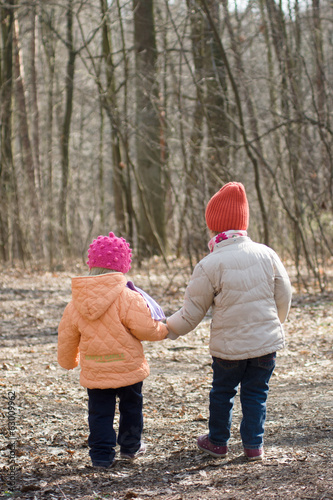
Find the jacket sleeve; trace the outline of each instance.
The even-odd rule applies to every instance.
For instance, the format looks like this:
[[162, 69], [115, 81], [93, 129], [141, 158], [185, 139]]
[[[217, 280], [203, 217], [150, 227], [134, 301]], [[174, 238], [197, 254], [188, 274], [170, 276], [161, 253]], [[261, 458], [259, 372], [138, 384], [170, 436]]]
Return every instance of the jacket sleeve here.
[[70, 302], [65, 309], [64, 313], [58, 328], [58, 363], [64, 368], [69, 370], [78, 366], [79, 362], [79, 351], [80, 333], [77, 327], [72, 321], [73, 311], [73, 304]]
[[183, 307], [167, 319], [167, 325], [170, 331], [168, 338], [175, 339], [179, 336], [187, 334], [195, 328], [203, 319], [214, 300], [214, 290], [212, 284], [200, 263], [198, 263], [194, 270], [189, 283], [186, 289]]
[[286, 270], [281, 261], [275, 252], [273, 254], [274, 261], [275, 283], [274, 296], [277, 308], [279, 318], [282, 324], [285, 321], [288, 315], [291, 303], [292, 294], [292, 290], [290, 281]]
[[[150, 310], [144, 298], [137, 292], [130, 292], [130, 299], [128, 303], [129, 307], [121, 314], [123, 324], [130, 332], [135, 337], [140, 340], [154, 341], [163, 340], [168, 335], [168, 330], [165, 324], [160, 321], [152, 319]], [[125, 304], [126, 300], [121, 303]]]

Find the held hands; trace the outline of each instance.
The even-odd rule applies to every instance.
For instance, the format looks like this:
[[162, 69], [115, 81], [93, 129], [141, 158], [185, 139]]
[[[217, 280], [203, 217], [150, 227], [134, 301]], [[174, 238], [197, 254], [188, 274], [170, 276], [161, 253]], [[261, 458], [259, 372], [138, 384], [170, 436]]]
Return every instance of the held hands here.
[[175, 340], [179, 338], [179, 334], [178, 336], [174, 331], [173, 332], [170, 328], [168, 324], [163, 322], [163, 324], [167, 327], [168, 331], [168, 333], [164, 339], [168, 339]]
[[178, 335], [174, 332], [168, 327], [169, 332], [167, 336], [165, 337], [168, 339], [174, 340], [178, 339]]

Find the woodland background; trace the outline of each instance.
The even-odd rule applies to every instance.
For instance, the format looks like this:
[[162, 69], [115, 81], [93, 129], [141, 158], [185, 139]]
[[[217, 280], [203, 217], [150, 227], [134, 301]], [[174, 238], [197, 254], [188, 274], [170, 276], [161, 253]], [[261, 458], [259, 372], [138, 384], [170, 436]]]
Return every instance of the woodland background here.
[[46, 264], [50, 270], [59, 268], [69, 258], [84, 255], [91, 238], [112, 230], [130, 240], [139, 262], [145, 257], [157, 254], [164, 257], [187, 255], [192, 265], [206, 252], [207, 235], [204, 220], [204, 210], [209, 197], [226, 182], [233, 180], [244, 182], [251, 207], [250, 237], [274, 247], [284, 260], [296, 266], [298, 283], [312, 278], [322, 291], [328, 288], [332, 249], [333, 161], [332, 157], [333, 5], [329, 0], [244, 0], [239, 2], [224, 0], [1, 0], [0, 5], [0, 261], [5, 265], [20, 261]]
[[[332, 500], [332, 362], [333, 142], [333, 3], [327, 0], [125, 0], [0, 0], [0, 396], [0, 498], [100, 500], [104, 499], [231, 500], [248, 498]], [[211, 365], [208, 348], [210, 313], [185, 339], [144, 344], [152, 373], [144, 384], [146, 455], [130, 464], [117, 459], [115, 468], [100, 474], [90, 467], [87, 444], [87, 394], [79, 384], [79, 370], [65, 372], [57, 363], [57, 328], [65, 307], [71, 297], [70, 277], [86, 273], [85, 258], [90, 239], [112, 231], [130, 241], [135, 257], [129, 278], [160, 302], [167, 316], [180, 308], [193, 265], [208, 251], [204, 214], [206, 202], [225, 182], [239, 180], [245, 185], [250, 203], [250, 237], [273, 247], [283, 259], [294, 287], [293, 302], [285, 327], [287, 348], [280, 352], [271, 387], [266, 428], [265, 461], [249, 465], [244, 458], [238, 430], [241, 418], [240, 401], [236, 399], [230, 453], [225, 461], [215, 460], [197, 451], [196, 437], [207, 431]], [[8, 395], [15, 392], [15, 436], [9, 434]], [[15, 460], [15, 485], [9, 482], [10, 461]]]

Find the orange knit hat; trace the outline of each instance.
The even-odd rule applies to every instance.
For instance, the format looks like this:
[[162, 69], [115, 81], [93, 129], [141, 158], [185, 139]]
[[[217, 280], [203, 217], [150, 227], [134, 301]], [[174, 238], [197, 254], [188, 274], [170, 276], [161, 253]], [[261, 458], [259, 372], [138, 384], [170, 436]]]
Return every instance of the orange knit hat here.
[[244, 186], [238, 182], [231, 182], [224, 185], [210, 200], [207, 205], [205, 215], [208, 228], [212, 231], [221, 232], [233, 229], [236, 230], [247, 230], [249, 221], [249, 207]]

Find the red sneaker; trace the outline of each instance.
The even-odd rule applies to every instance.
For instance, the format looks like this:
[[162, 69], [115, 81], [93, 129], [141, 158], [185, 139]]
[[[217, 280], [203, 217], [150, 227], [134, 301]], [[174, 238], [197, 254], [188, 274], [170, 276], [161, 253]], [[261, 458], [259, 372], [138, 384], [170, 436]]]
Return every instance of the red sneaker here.
[[246, 457], [247, 457], [248, 461], [252, 461], [263, 460], [264, 456], [264, 450], [263, 448], [255, 449], [248, 449], [244, 448], [244, 452]]
[[197, 445], [200, 450], [211, 455], [212, 456], [216, 458], [225, 458], [228, 452], [228, 450], [227, 446], [223, 446], [215, 445], [211, 443], [208, 437], [208, 435], [201, 435], [197, 440]]

